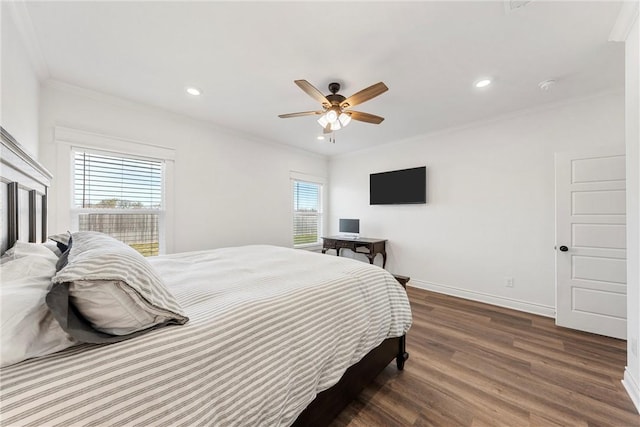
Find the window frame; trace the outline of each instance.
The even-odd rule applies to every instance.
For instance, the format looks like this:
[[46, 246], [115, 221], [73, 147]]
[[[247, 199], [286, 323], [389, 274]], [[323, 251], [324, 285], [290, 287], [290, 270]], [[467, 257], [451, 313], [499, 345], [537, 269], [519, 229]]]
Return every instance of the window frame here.
[[[70, 212], [71, 220], [71, 230], [75, 231], [79, 230], [80, 215], [85, 214], [110, 214], [115, 215], [138, 214], [151, 214], [158, 215], [158, 255], [166, 254], [166, 233], [165, 235], [166, 221], [166, 162], [161, 159], [104, 150], [88, 149], [74, 145], [71, 149], [72, 175], [71, 176], [71, 200], [72, 204]], [[102, 156], [135, 160], [158, 162], [161, 166], [161, 205], [159, 209], [154, 209], [148, 208], [144, 209], [138, 208], [133, 209], [121, 208], [81, 208], [76, 206], [75, 201], [75, 157], [77, 153], [84, 153]]]
[[[291, 243], [293, 248], [297, 249], [316, 250], [322, 248], [322, 237], [325, 229], [326, 183], [326, 178], [315, 176], [297, 172], [291, 172], [290, 177], [290, 194], [291, 198], [290, 202], [291, 210]], [[317, 214], [318, 218], [318, 237], [317, 242], [300, 244], [296, 245], [294, 242], [295, 236], [294, 232], [295, 218], [294, 194], [296, 182], [300, 182], [318, 185], [319, 187], [319, 206]]]
[[[163, 225], [159, 227], [159, 236], [160, 240], [159, 255], [173, 253], [174, 237], [174, 186], [175, 150], [173, 149], [118, 137], [99, 134], [60, 126], [55, 126], [54, 131], [54, 140], [56, 144], [58, 171], [56, 178], [58, 185], [51, 188], [52, 198], [52, 203], [62, 207], [69, 206], [65, 213], [64, 207], [58, 216], [52, 215], [55, 224], [52, 230], [77, 230], [78, 224], [74, 222], [72, 212], [75, 208], [74, 193], [74, 151], [86, 151], [94, 153], [158, 161], [163, 162]], [[100, 213], [104, 213], [106, 209], [98, 209]], [[146, 210], [141, 209], [136, 211], [142, 213]], [[132, 213], [126, 210], [121, 213]], [[158, 213], [156, 209], [151, 212]]]

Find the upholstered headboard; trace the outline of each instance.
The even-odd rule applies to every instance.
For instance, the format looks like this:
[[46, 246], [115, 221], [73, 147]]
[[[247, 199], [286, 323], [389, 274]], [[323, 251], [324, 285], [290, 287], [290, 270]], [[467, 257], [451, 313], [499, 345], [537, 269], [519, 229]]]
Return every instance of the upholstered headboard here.
[[18, 240], [28, 242], [45, 242], [47, 235], [47, 192], [52, 176], [45, 168], [28, 154], [22, 147], [4, 128], [0, 127], [1, 137], [0, 166], [0, 253], [4, 253], [9, 248]]

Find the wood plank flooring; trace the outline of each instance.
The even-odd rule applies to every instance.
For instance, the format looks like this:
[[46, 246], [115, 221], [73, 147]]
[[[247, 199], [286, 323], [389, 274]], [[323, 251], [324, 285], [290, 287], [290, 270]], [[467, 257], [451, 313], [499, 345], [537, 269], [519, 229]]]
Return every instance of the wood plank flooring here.
[[409, 287], [408, 291], [413, 311], [413, 325], [408, 335], [407, 346], [410, 357], [401, 373], [391, 363], [333, 423], [331, 427], [424, 426], [609, 426], [622, 427], [640, 426], [640, 417], [621, 383], [626, 361], [626, 341], [618, 340], [558, 327], [551, 319]]

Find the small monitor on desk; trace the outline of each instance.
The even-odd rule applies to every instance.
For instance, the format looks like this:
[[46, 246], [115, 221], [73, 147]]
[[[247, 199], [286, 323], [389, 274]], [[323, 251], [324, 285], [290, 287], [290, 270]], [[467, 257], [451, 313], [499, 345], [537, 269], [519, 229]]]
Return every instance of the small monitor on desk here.
[[339, 219], [339, 232], [344, 235], [349, 237], [356, 238], [359, 236], [359, 219]]

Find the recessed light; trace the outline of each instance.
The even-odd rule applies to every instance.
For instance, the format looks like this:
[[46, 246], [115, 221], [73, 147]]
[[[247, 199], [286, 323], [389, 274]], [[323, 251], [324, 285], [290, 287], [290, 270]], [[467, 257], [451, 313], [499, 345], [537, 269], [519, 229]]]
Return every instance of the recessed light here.
[[318, 135], [320, 136], [317, 136], [317, 140], [323, 140], [326, 138], [322, 135]]
[[202, 91], [197, 88], [193, 87], [187, 87], [186, 90], [187, 93], [194, 96], [198, 96], [201, 95]]
[[556, 81], [552, 79], [548, 79], [550, 80], [541, 81], [538, 85], [541, 91], [547, 91], [551, 89], [556, 83]]
[[476, 88], [483, 88], [488, 86], [491, 84], [491, 80], [489, 79], [483, 79], [476, 82], [475, 85]]

